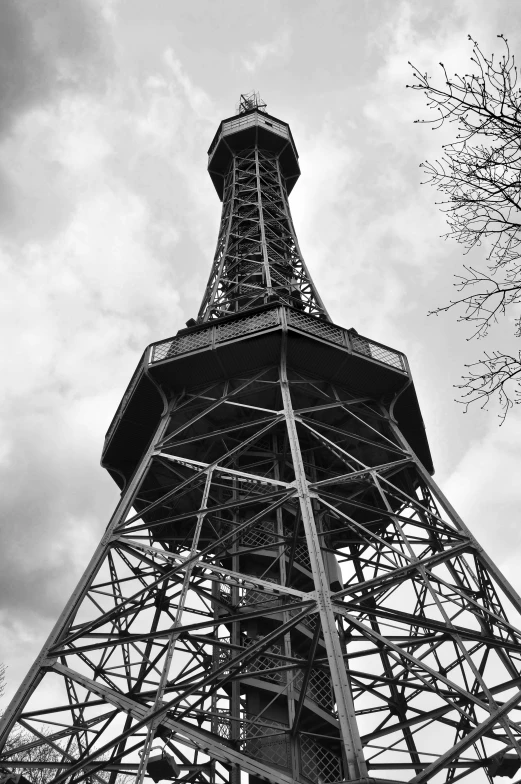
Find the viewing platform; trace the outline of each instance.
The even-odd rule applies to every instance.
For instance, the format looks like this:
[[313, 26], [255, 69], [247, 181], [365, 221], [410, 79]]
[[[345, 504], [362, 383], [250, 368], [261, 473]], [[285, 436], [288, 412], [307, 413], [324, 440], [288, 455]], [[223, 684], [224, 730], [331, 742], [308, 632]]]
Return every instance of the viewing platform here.
[[253, 109], [240, 115], [222, 121], [208, 151], [208, 170], [219, 197], [222, 201], [224, 186], [224, 177], [235, 154], [256, 145], [264, 150], [278, 155], [285, 181], [288, 196], [300, 175], [297, 150], [288, 124], [258, 109]]
[[154, 343], [147, 347], [123, 397], [106, 435], [101, 464], [111, 472], [118, 484], [127, 479], [146, 446], [163, 408], [161, 390], [168, 394], [186, 389], [195, 389], [227, 375], [249, 371], [279, 362], [283, 338], [285, 339], [288, 363], [292, 367], [356, 390], [362, 395], [370, 391], [388, 405], [396, 397], [394, 415], [411, 446], [432, 474], [433, 466], [424, 426], [406, 356], [401, 352], [358, 334], [355, 329], [347, 329], [287, 306], [272, 304], [249, 310], [246, 314], [234, 314], [180, 330], [175, 336]]

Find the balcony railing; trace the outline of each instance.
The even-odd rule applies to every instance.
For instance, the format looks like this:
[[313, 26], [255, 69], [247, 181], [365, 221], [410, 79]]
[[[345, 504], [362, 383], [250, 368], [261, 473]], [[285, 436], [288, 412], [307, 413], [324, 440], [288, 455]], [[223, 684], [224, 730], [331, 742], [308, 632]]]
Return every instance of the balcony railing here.
[[[315, 336], [325, 341], [342, 347], [356, 355], [364, 356], [404, 373], [408, 373], [405, 355], [388, 347], [333, 324], [301, 312], [284, 308], [273, 307], [268, 309], [228, 321], [209, 325], [205, 328], [183, 335], [170, 338], [151, 345], [149, 365], [175, 358], [184, 354], [231, 341], [249, 334], [261, 332], [286, 323], [290, 328]], [[143, 373], [143, 366], [140, 361], [106, 435], [104, 451], [106, 449], [116, 427]]]
[[208, 326], [207, 328], [159, 342], [152, 346], [151, 359], [152, 364], [190, 352], [233, 340], [248, 334], [262, 331], [280, 325], [286, 317], [288, 326], [302, 332], [314, 335], [327, 342], [341, 346], [358, 355], [368, 357], [402, 372], [408, 372], [404, 354], [341, 327], [300, 312], [287, 309], [282, 312], [277, 307], [269, 310], [238, 318], [232, 321]]
[[222, 137], [232, 134], [250, 127], [261, 126], [265, 126], [271, 131], [284, 138], [289, 139], [289, 129], [287, 125], [278, 122], [258, 112], [240, 116], [227, 121], [223, 122], [221, 130], [210, 147], [208, 154], [210, 160], [216, 147]]

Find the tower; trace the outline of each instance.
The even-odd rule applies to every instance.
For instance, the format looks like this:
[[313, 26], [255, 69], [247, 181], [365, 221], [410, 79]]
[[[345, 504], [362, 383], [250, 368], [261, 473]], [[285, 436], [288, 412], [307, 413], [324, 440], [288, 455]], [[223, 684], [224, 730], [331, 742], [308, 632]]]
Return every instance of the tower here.
[[47, 770], [53, 782], [122, 782], [124, 777], [218, 784], [267, 781], [276, 784], [362, 783], [485, 782], [516, 775], [521, 763], [521, 601], [433, 482], [430, 452], [407, 360], [402, 353], [332, 323], [302, 258], [287, 199], [300, 173], [297, 151], [288, 125], [269, 114], [257, 95], [242, 96], [237, 114], [221, 123], [209, 150], [208, 170], [223, 206], [217, 248], [199, 314], [174, 336], [146, 348], [107, 433], [101, 461], [122, 490], [122, 497], [78, 586], [0, 724], [0, 768], [11, 771]]

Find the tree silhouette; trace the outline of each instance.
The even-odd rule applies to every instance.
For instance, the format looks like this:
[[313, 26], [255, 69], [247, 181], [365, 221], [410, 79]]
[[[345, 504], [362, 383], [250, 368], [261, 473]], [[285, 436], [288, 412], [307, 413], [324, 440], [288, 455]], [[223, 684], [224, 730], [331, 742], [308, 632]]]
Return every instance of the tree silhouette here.
[[[518, 71], [506, 37], [499, 35], [505, 52], [498, 58], [485, 56], [476, 41], [469, 37], [473, 46], [471, 59], [475, 73], [450, 78], [441, 62], [443, 81], [437, 83], [410, 63], [416, 81], [408, 87], [425, 93], [428, 107], [436, 113], [433, 119], [415, 121], [430, 124], [436, 129], [447, 123], [454, 123], [457, 131], [455, 140], [443, 146], [443, 153], [439, 160], [420, 164], [426, 176], [424, 182], [434, 186], [443, 194], [442, 206], [449, 228], [445, 237], [451, 237], [464, 246], [466, 254], [474, 247], [485, 246], [485, 269], [464, 264], [462, 273], [456, 276], [457, 298], [431, 312], [438, 314], [455, 308], [459, 312], [458, 321], [470, 322], [473, 329], [471, 337], [485, 337], [500, 318], [507, 316], [513, 321], [515, 337], [521, 337], [521, 143], [521, 91], [518, 85]], [[512, 405], [521, 402], [521, 351], [510, 353], [499, 349], [484, 353], [481, 359], [467, 365], [461, 384], [457, 385], [466, 410], [471, 403], [479, 401], [484, 408], [493, 397], [499, 400], [502, 422]]]
[[[16, 760], [21, 762], [20, 766], [15, 768], [7, 768], [0, 758], [0, 779], [13, 774], [20, 774], [31, 784], [49, 784], [56, 776], [60, 772], [59, 763], [67, 760], [78, 750], [72, 747], [63, 748], [61, 739], [53, 738], [48, 731], [36, 726], [24, 727], [17, 726], [11, 733], [2, 753], [7, 755], [11, 752]], [[109, 782], [110, 774], [100, 771], [96, 775], [87, 779], [88, 784], [100, 784], [105, 781]], [[0, 697], [4, 695], [6, 682], [6, 667], [0, 663]], [[114, 778], [115, 784], [129, 784], [133, 776], [123, 773], [118, 773]], [[108, 757], [100, 756], [97, 761], [108, 759]], [[24, 763], [31, 763], [31, 767], [24, 767]]]
[[[44, 735], [38, 736], [28, 731], [18, 728], [11, 736], [5, 748], [4, 753], [16, 748], [21, 750], [17, 752], [16, 759], [39, 764], [59, 762], [62, 757], [60, 748], [47, 742]], [[32, 784], [47, 784], [57, 775], [55, 770], [43, 767], [35, 767], [25, 768], [21, 766], [13, 770], [3, 767], [0, 760], [0, 778], [10, 773], [21, 774]], [[0, 698], [5, 691], [6, 667], [0, 663]]]

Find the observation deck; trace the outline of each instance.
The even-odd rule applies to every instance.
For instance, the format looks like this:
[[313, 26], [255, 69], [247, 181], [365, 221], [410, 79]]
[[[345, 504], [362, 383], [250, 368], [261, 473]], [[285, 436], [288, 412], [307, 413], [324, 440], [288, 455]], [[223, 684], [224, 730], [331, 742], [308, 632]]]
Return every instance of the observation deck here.
[[183, 390], [197, 389], [229, 374], [248, 371], [279, 363], [284, 340], [288, 363], [292, 367], [381, 401], [388, 406], [395, 400], [392, 411], [405, 437], [428, 471], [433, 474], [433, 465], [423, 422], [407, 359], [403, 353], [358, 334], [355, 330], [344, 328], [287, 306], [268, 305], [180, 330], [177, 335], [152, 344], [145, 350], [107, 432], [102, 455], [102, 464], [111, 474], [120, 487], [124, 487], [139, 461], [153, 433], [168, 397]]
[[297, 150], [288, 124], [259, 109], [255, 108], [222, 121], [208, 151], [208, 170], [221, 202], [223, 198], [224, 186], [224, 177], [236, 152], [249, 148], [258, 147], [278, 155], [288, 195], [291, 191], [300, 175]]

